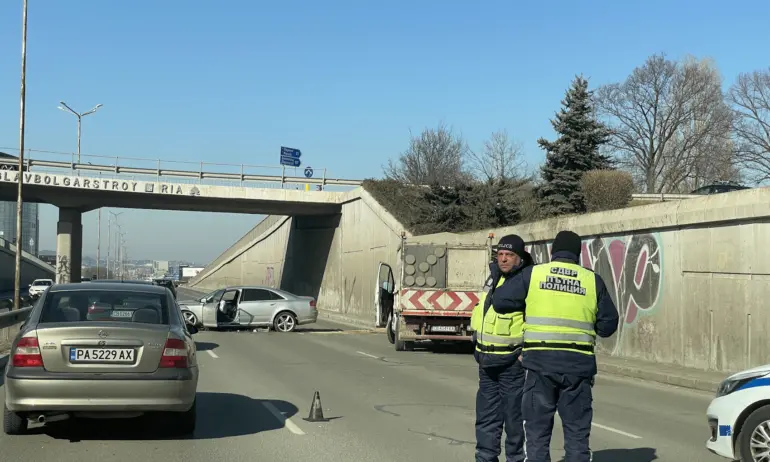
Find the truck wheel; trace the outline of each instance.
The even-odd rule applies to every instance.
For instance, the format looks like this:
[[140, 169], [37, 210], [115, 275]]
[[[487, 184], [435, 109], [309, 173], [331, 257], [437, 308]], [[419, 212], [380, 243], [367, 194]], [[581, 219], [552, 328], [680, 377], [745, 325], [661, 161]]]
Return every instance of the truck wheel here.
[[395, 342], [395, 334], [393, 326], [393, 315], [391, 311], [388, 316], [387, 322], [386, 325], [386, 332], [389, 343], [394, 344]]
[[[759, 459], [756, 459], [751, 446], [752, 439], [756, 439], [770, 445], [770, 443], [765, 436], [770, 430], [770, 406], [766, 405], [758, 409], [751, 413], [744, 423], [740, 431], [737, 444], [740, 449], [741, 461], [748, 461], [752, 462]], [[767, 451], [765, 446], [764, 451]]]
[[413, 351], [414, 347], [414, 341], [403, 341], [399, 339], [400, 323], [399, 321], [394, 319], [393, 323], [395, 324], [395, 347], [396, 351]]

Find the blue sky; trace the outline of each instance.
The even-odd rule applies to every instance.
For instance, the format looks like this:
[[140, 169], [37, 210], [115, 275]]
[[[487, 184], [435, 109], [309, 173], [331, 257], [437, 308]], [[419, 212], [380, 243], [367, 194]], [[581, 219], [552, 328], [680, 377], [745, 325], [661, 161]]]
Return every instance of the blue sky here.
[[[432, 0], [348, 1], [165, 1], [30, 0], [27, 81], [27, 148], [71, 152], [76, 150], [76, 118], [56, 109], [60, 99], [82, 112], [101, 102], [101, 111], [83, 119], [82, 154], [277, 165], [280, 145], [302, 148], [304, 164], [327, 168], [330, 176], [348, 178], [381, 176], [381, 166], [407, 147], [409, 133], [443, 121], [462, 133], [475, 148], [493, 131], [504, 127], [522, 144], [532, 168], [544, 158], [535, 141], [539, 136], [554, 137], [549, 122], [574, 74], [583, 72], [593, 87], [623, 79], [650, 54], [664, 52], [674, 59], [689, 55], [714, 58], [728, 85], [738, 73], [770, 66], [767, 29], [770, 1], [621, 1], [545, 2]], [[138, 258], [211, 260], [254, 225], [260, 217], [132, 210], [122, 215], [130, 255]], [[21, 41], [21, 0], [2, 0], [0, 12], [0, 147], [18, 147], [19, 76]], [[56, 208], [41, 207], [41, 249], [55, 249]], [[96, 212], [84, 215], [84, 253], [96, 255]]]

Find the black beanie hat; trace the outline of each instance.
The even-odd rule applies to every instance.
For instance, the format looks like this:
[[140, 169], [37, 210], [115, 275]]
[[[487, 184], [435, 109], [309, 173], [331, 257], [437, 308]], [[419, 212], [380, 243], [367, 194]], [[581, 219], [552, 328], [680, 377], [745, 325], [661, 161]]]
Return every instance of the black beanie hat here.
[[557, 252], [564, 251], [569, 252], [578, 257], [580, 256], [581, 252], [582, 242], [580, 236], [571, 231], [560, 231], [557, 235], [552, 245], [551, 253], [552, 255]]
[[523, 240], [520, 236], [513, 234], [502, 236], [497, 246], [497, 250], [507, 250], [516, 254], [526, 262], [531, 263], [532, 259], [531, 255], [525, 250], [525, 244]]

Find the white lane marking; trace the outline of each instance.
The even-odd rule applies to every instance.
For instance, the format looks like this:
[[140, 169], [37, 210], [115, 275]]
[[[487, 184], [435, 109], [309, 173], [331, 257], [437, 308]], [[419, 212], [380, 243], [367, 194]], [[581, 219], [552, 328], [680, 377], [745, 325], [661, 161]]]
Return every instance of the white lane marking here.
[[304, 431], [297, 426], [291, 419], [283, 415], [272, 403], [266, 402], [260, 403], [283, 425], [291, 432], [297, 435], [305, 435]]
[[616, 429], [611, 427], [592, 422], [592, 426], [608, 431], [615, 433], [634, 439], [642, 439], [642, 437]]
[[219, 358], [218, 355], [211, 350], [207, 350], [207, 352], [211, 357], [215, 358]]
[[363, 352], [359, 351], [357, 351], [357, 353], [362, 355], [365, 356], [375, 359], [379, 359], [379, 357]]
[[[621, 435], [634, 439], [642, 439], [642, 437], [637, 435], [633, 434], [611, 427], [594, 422], [592, 422], [592, 426], [598, 428]], [[557, 412], [554, 417], [559, 420], [561, 425], [561, 419]]]

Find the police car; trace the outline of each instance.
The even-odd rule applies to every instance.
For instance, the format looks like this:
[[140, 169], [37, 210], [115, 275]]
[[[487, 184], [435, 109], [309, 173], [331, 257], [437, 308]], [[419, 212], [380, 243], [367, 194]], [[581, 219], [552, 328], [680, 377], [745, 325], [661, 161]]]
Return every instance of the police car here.
[[748, 462], [770, 461], [770, 364], [733, 374], [719, 385], [716, 397], [707, 408], [707, 415], [712, 437], [705, 444], [711, 452], [729, 459]]

